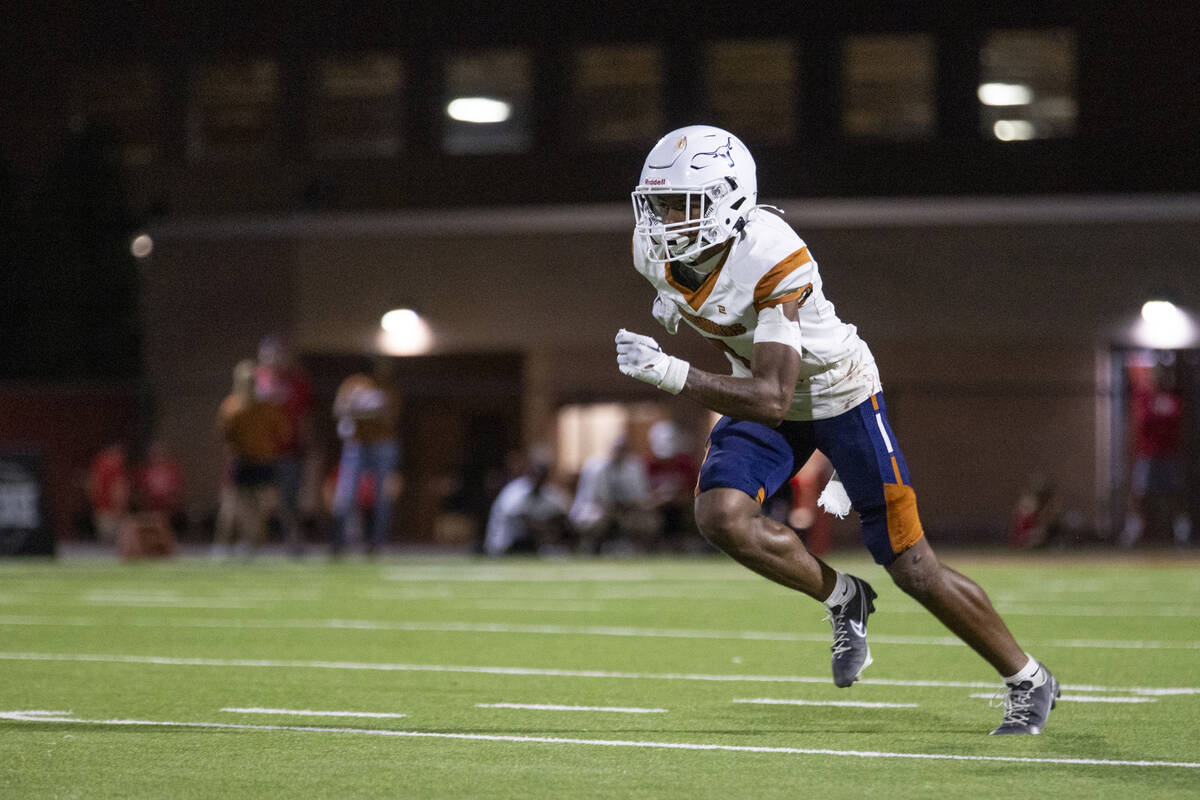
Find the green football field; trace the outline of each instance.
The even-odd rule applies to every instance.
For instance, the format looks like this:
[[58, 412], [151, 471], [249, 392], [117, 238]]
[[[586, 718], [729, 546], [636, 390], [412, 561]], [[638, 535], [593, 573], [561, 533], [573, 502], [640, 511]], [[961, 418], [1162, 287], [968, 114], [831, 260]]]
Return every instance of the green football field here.
[[1169, 554], [1129, 559], [943, 553], [943, 560], [981, 582], [1024, 646], [1046, 663], [1063, 683], [1063, 695], [1042, 736], [989, 737], [1002, 712], [989, 705], [999, 684], [989, 667], [891, 584], [882, 570], [856, 555], [833, 554], [831, 562], [871, 580], [880, 595], [870, 628], [874, 663], [855, 687], [838, 690], [829, 680], [829, 628], [819, 604], [760, 579], [721, 556], [650, 560], [514, 560], [393, 556], [371, 562], [273, 559], [221, 564], [199, 557], [130, 565], [99, 557], [0, 561], [0, 798], [112, 797], [715, 798], [1200, 797], [1200, 559]]

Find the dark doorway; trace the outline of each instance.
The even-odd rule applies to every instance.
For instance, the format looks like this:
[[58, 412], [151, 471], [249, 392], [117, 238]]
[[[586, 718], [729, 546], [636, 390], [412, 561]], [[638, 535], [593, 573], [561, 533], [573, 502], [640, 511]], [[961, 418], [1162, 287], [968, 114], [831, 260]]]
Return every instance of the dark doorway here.
[[1117, 543], [1123, 547], [1181, 545], [1194, 541], [1193, 522], [1200, 518], [1200, 349], [1158, 350], [1116, 348], [1112, 352], [1113, 396], [1112, 443], [1113, 529]]
[[[523, 362], [519, 353], [485, 353], [393, 358], [395, 379], [402, 397], [399, 426], [403, 488], [398, 499], [387, 539], [393, 545], [408, 545], [468, 547], [480, 538], [499, 476], [503, 474], [507, 453], [521, 447]], [[337, 466], [341, 446], [331, 409], [338, 386], [348, 375], [372, 370], [372, 355], [305, 355], [302, 360], [312, 377], [314, 392], [314, 438], [322, 454], [321, 475], [328, 476]], [[441, 541], [439, 519], [448, 512], [468, 521], [468, 531], [459, 524], [454, 542]]]

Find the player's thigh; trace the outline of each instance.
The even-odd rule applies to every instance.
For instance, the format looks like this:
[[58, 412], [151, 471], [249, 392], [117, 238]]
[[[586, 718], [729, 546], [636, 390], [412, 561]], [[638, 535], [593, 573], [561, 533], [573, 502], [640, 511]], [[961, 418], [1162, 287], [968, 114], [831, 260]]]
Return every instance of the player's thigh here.
[[833, 464], [860, 519], [864, 541], [876, 562], [886, 567], [899, 555], [924, 537], [907, 466], [894, 433], [888, 421], [882, 396], [877, 395], [838, 417], [816, 422], [817, 445]]
[[712, 489], [731, 489], [739, 491], [751, 498], [759, 506], [791, 478], [811, 455], [815, 447], [812, 432], [812, 423], [786, 422], [775, 428], [752, 422], [722, 416], [711, 432], [697, 484], [698, 496]]

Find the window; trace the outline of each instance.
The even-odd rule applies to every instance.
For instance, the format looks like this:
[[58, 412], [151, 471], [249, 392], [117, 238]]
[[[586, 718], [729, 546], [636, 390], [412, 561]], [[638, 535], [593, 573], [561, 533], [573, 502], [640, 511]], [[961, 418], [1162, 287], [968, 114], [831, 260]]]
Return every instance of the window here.
[[798, 70], [795, 48], [789, 41], [729, 41], [712, 43], [706, 48], [705, 67], [707, 99], [714, 123], [733, 132], [746, 141], [785, 143], [794, 138], [798, 91]]
[[844, 95], [842, 113], [843, 129], [847, 136], [897, 140], [923, 139], [932, 136], [935, 126], [935, 105], [934, 98], [935, 56], [933, 38], [926, 34], [854, 35], [847, 40], [843, 56]]
[[[555, 461], [559, 469], [568, 474], [577, 474], [591, 456], [609, 453], [618, 439], [625, 438], [635, 451], [649, 454], [649, 429], [655, 423], [670, 418], [670, 405], [654, 402], [619, 403], [614, 402], [562, 406], [558, 411], [556, 423], [557, 452]], [[685, 441], [679, 441], [678, 446], [692, 449]]]
[[148, 66], [137, 65], [133, 66], [106, 66], [86, 69], [76, 75], [72, 85], [71, 114], [104, 125], [119, 136], [121, 157], [124, 165], [132, 167], [150, 165], [160, 157], [162, 144], [159, 111], [162, 105], [162, 79]]
[[526, 52], [519, 50], [495, 50], [452, 57], [447, 66], [443, 148], [450, 154], [512, 153], [528, 150], [532, 143], [530, 106], [531, 86], [531, 59]]
[[187, 123], [187, 152], [190, 161], [233, 160], [261, 157], [277, 150], [280, 127], [280, 70], [277, 62], [262, 59], [243, 62], [215, 64], [200, 67], [193, 75], [189, 87]]
[[401, 99], [406, 81], [400, 58], [381, 54], [360, 55], [322, 58], [314, 65], [313, 92], [314, 111], [310, 122], [310, 137], [314, 154], [321, 157], [387, 157], [397, 155], [401, 146]]
[[980, 55], [981, 78], [978, 90], [981, 130], [985, 137], [1007, 141], [1070, 136], [1074, 134], [1077, 110], [1075, 94], [1076, 70], [1076, 48], [1074, 32], [1064, 29], [997, 31], [988, 35]]
[[629, 144], [644, 146], [655, 141], [663, 132], [663, 57], [659, 48], [652, 45], [585, 46], [574, 55], [571, 94], [568, 112], [577, 129], [582, 131], [582, 141], [575, 144], [599, 148]]

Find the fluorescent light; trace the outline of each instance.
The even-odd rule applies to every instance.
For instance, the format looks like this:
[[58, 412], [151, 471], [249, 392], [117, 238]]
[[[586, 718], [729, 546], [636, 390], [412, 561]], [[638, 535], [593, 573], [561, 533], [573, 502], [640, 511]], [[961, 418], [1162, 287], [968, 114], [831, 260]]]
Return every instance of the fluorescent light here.
[[996, 138], [1002, 141], [1009, 141], [1028, 140], [1034, 138], [1035, 132], [1034, 126], [1026, 120], [997, 120], [993, 126], [993, 132]]
[[1032, 101], [1033, 95], [1032, 89], [1028, 85], [996, 82], [991, 82], [978, 85], [977, 95], [980, 102], [985, 105], [992, 106], [1006, 106], [1027, 105]]
[[510, 118], [512, 111], [512, 105], [506, 102], [484, 97], [461, 97], [453, 100], [446, 106], [446, 112], [452, 119], [463, 122], [482, 124], [491, 124], [503, 122]]

